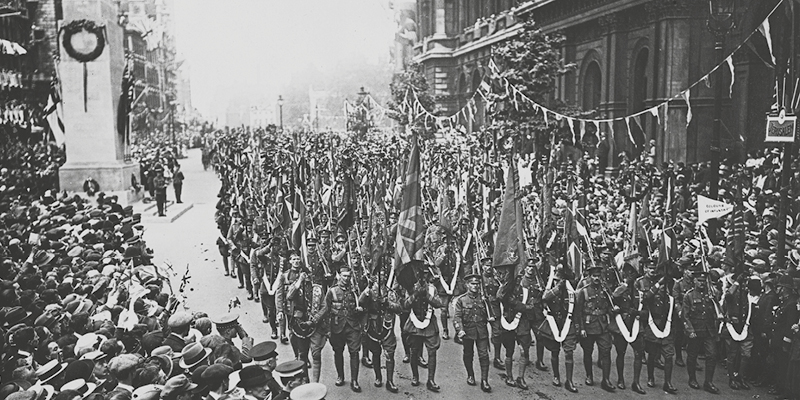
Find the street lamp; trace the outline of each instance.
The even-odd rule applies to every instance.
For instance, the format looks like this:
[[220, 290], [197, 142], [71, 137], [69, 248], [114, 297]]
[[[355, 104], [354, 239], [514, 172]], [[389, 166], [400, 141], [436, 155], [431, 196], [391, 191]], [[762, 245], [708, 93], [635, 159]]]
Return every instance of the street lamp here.
[[[707, 21], [707, 27], [714, 36], [715, 42], [714, 48], [715, 64], [722, 63], [725, 37], [734, 27], [735, 0], [709, 0], [709, 17]], [[720, 139], [721, 131], [721, 114], [723, 90], [723, 81], [722, 68], [718, 68], [714, 73], [714, 92], [713, 130], [710, 143], [711, 159], [710, 171], [711, 175], [709, 192], [710, 198], [717, 199], [719, 188], [719, 161], [721, 149]], [[708, 232], [710, 240], [716, 244], [718, 221], [712, 218], [709, 222]]]
[[282, 110], [284, 102], [284, 101], [281, 95], [279, 95], [278, 98], [277, 103], [279, 107], [279, 120], [281, 132], [283, 131], [283, 117]]

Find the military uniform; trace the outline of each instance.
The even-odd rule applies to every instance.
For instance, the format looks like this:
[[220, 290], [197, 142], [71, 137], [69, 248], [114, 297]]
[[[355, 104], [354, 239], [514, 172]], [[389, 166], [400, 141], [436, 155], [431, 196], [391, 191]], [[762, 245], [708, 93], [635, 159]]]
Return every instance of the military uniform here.
[[747, 290], [735, 281], [725, 294], [724, 301], [725, 323], [722, 332], [727, 348], [727, 367], [730, 387], [735, 390], [740, 389], [749, 389], [748, 383], [744, 381], [743, 376], [751, 357], [754, 337], [750, 323], [753, 317], [752, 313], [758, 300], [758, 296], [750, 296]]
[[[507, 302], [508, 306], [504, 310], [503, 318], [507, 321], [515, 321], [519, 314], [519, 318], [514, 329], [503, 334], [503, 344], [506, 348], [505, 368], [507, 385], [519, 387], [523, 389], [528, 389], [524, 377], [529, 359], [529, 351], [532, 341], [531, 329], [534, 324], [543, 320], [542, 294], [534, 275], [528, 276], [527, 274], [518, 279], [520, 283], [516, 286]], [[519, 361], [519, 371], [517, 380], [513, 382], [513, 356], [515, 344], [519, 344], [522, 356]]]
[[355, 390], [360, 390], [357, 380], [359, 369], [359, 352], [361, 345], [361, 334], [363, 330], [363, 314], [358, 310], [357, 295], [353, 286], [340, 284], [330, 288], [327, 292], [322, 307], [317, 313], [313, 320], [319, 321], [329, 317], [330, 329], [330, 342], [334, 351], [334, 360], [338, 378], [337, 385], [344, 384], [344, 361], [343, 352], [346, 344], [350, 355], [351, 387]]
[[[559, 353], [563, 348], [565, 355], [565, 387], [572, 392], [577, 392], [572, 380], [574, 365], [573, 354], [577, 344], [578, 321], [569, 312], [571, 298], [574, 294], [570, 294], [565, 280], [544, 292], [543, 301], [544, 308], [549, 316], [553, 318], [556, 330], [565, 332], [562, 342], [557, 341], [558, 332], [554, 332], [547, 319], [543, 320], [538, 328], [539, 335], [544, 344], [545, 348], [551, 352], [551, 365], [554, 376], [553, 383], [557, 386], [561, 385], [559, 366]], [[573, 314], [575, 309], [573, 304]], [[566, 322], [569, 326], [565, 327]]]
[[[676, 311], [677, 299], [672, 301], [672, 321], [670, 321], [670, 297], [668, 288], [664, 281], [647, 276], [643, 276], [637, 280], [635, 284], [636, 290], [640, 292], [642, 297], [643, 307], [640, 320], [644, 330], [645, 347], [648, 355], [647, 360], [648, 386], [654, 387], [654, 376], [657, 357], [663, 357], [665, 375], [663, 389], [673, 394], [675, 390], [671, 381], [674, 366], [673, 362], [675, 355], [675, 334], [672, 330], [676, 325], [671, 322], [679, 319]], [[677, 282], [673, 287], [673, 293], [676, 289]], [[649, 324], [652, 317], [653, 325]]]
[[[308, 354], [310, 346], [310, 339], [302, 329], [306, 328], [301, 324], [311, 321], [310, 309], [312, 302], [313, 290], [312, 285], [305, 272], [298, 269], [290, 269], [279, 275], [279, 281], [276, 296], [276, 305], [285, 318], [290, 329], [290, 341], [296, 359], [303, 360], [308, 366]], [[304, 279], [300, 282], [300, 275], [304, 275]]]
[[[269, 247], [264, 247], [255, 253], [255, 257], [251, 257], [251, 266], [255, 265], [257, 267], [250, 272], [254, 278], [258, 275], [260, 298], [264, 322], [269, 322], [272, 333], [271, 338], [274, 339], [278, 338], [278, 328], [276, 300], [276, 296], [279, 285], [278, 280], [281, 273], [281, 259], [276, 250]], [[285, 332], [285, 322], [280, 321], [282, 326], [280, 332]]]
[[[485, 289], [486, 300], [493, 316], [500, 316], [500, 303], [496, 296], [497, 292], [500, 287], [500, 283], [490, 268], [489, 272], [482, 275], [483, 283], [483, 288]], [[490, 342], [494, 347], [494, 363], [496, 368], [504, 369], [504, 364], [500, 359], [502, 344], [501, 338], [502, 330], [501, 323], [499, 318], [496, 318], [490, 322], [491, 332]]]
[[675, 362], [677, 366], [684, 366], [685, 364], [683, 360], [683, 349], [687, 339], [682, 318], [682, 312], [683, 298], [686, 293], [693, 288], [693, 278], [690, 276], [684, 276], [674, 282], [672, 292], [672, 296], [675, 300], [676, 308], [672, 323], [674, 341], [674, 345], [676, 353]]
[[[474, 293], [468, 292], [458, 297], [455, 302], [454, 309], [454, 326], [457, 336], [462, 330], [465, 334], [461, 337], [463, 346], [463, 361], [467, 372], [469, 385], [475, 385], [473, 360], [475, 347], [477, 348], [479, 363], [481, 371], [481, 382], [487, 382], [489, 369], [489, 334], [487, 325], [488, 319], [487, 305], [480, 293]], [[481, 279], [476, 274], [476, 279]]]
[[581, 332], [585, 332], [585, 336], [580, 341], [584, 356], [584, 365], [587, 377], [586, 382], [587, 386], [593, 386], [592, 355], [595, 342], [599, 350], [600, 363], [602, 368], [604, 390], [609, 390], [611, 338], [609, 328], [612, 306], [609, 296], [600, 284], [590, 284], [578, 291], [576, 301], [577, 317]]
[[[438, 270], [442, 280], [437, 283], [441, 286], [440, 291], [440, 295], [444, 305], [441, 309], [440, 313], [443, 332], [441, 337], [446, 340], [449, 339], [449, 306], [453, 299], [464, 292], [464, 284], [463, 279], [459, 276], [453, 281], [454, 274], [459, 273], [455, 269], [457, 265], [455, 256], [453, 252], [459, 249], [453, 248], [451, 244], [442, 244], [436, 250], [434, 254], [434, 265]], [[447, 292], [446, 288], [442, 285], [442, 281], [449, 287], [454, 282], [453, 287], [449, 288], [450, 293]]]
[[[639, 384], [644, 348], [644, 325], [640, 317], [641, 303], [641, 296], [631, 281], [621, 283], [613, 292], [612, 297], [614, 304], [619, 310], [620, 321], [614, 315], [608, 329], [612, 334], [613, 341], [616, 352], [616, 358], [615, 362], [618, 379], [617, 388], [625, 389], [624, 377], [625, 355], [629, 345], [633, 349], [634, 355], [632, 390], [642, 392]], [[636, 336], [630, 343], [623, 333], [623, 329], [632, 336]]]
[[[427, 349], [429, 358], [428, 363], [428, 386], [439, 390], [434, 380], [436, 369], [436, 353], [440, 345], [438, 325], [435, 314], [431, 309], [442, 308], [445, 304], [436, 292], [435, 287], [427, 283], [423, 285], [418, 283], [413, 293], [409, 293], [401, 303], [403, 308], [409, 310], [410, 314], [403, 327], [403, 331], [408, 334], [409, 345], [411, 352], [410, 358], [412, 371], [412, 385], [416, 387], [419, 383], [418, 367], [423, 344]], [[413, 317], [420, 322], [419, 326], [415, 325]], [[429, 307], [431, 307], [430, 317], [428, 318]]]
[[[716, 342], [718, 338], [718, 333], [716, 319], [717, 317], [713, 297], [706, 291], [701, 292], [696, 289], [692, 289], [684, 295], [682, 308], [685, 333], [689, 336], [686, 362], [689, 375], [689, 385], [695, 389], [699, 388], [696, 378], [697, 357], [700, 351], [700, 347], [703, 346], [705, 357], [705, 385], [711, 388], [716, 389], [713, 385], [713, 379], [716, 363]], [[706, 279], [696, 275], [695, 279]], [[697, 336], [692, 338], [692, 334]]]
[[[396, 394], [398, 390], [394, 383], [395, 351], [398, 344], [394, 330], [394, 323], [397, 313], [401, 311], [401, 306], [397, 292], [389, 289], [384, 286], [379, 288], [377, 281], [372, 287], [364, 290], [361, 294], [359, 301], [367, 313], [366, 344], [367, 349], [372, 353], [372, 366], [376, 377], [375, 386], [382, 384], [381, 361], [381, 349], [386, 359], [386, 389]], [[380, 296], [377, 295], [380, 290]]]

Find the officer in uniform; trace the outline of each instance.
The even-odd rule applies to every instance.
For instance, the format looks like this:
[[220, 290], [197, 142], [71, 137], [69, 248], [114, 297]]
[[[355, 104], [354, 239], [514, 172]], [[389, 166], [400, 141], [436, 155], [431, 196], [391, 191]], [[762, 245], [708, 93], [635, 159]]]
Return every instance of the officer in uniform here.
[[402, 307], [409, 310], [409, 316], [403, 327], [403, 331], [409, 335], [409, 346], [411, 351], [412, 387], [420, 384], [418, 370], [423, 343], [428, 350], [428, 374], [427, 389], [434, 392], [439, 392], [441, 388], [435, 381], [436, 363], [436, 353], [441, 343], [435, 314], [432, 310], [446, 306], [436, 292], [436, 288], [430, 282], [433, 276], [428, 266], [420, 265], [416, 262], [405, 268], [420, 268], [416, 271], [418, 279], [412, 291], [402, 300]]
[[[453, 298], [463, 293], [463, 283], [458, 276], [453, 282], [453, 278], [459, 271], [455, 270], [457, 265], [457, 261], [454, 252], [459, 251], [455, 238], [447, 231], [441, 243], [436, 249], [434, 255], [434, 266], [441, 278], [438, 283], [442, 285], [440, 293], [445, 306], [441, 309], [440, 313], [442, 328], [442, 339], [447, 340], [450, 338], [449, 333], [449, 306]], [[449, 287], [449, 292], [445, 289], [444, 284]], [[456, 337], [455, 342], [457, 343], [461, 340]], [[448, 286], [454, 283], [453, 287]]]
[[578, 391], [573, 382], [573, 375], [574, 363], [573, 356], [577, 343], [578, 322], [573, 316], [575, 309], [575, 293], [569, 278], [571, 274], [560, 263], [552, 274], [552, 286], [544, 291], [543, 304], [546, 312], [545, 319], [538, 328], [539, 336], [544, 343], [544, 347], [551, 353], [551, 365], [553, 372], [553, 386], [561, 386], [559, 363], [559, 353], [563, 347], [565, 355], [565, 377], [564, 388], [574, 393]]
[[[648, 387], [655, 387], [654, 373], [657, 357], [664, 357], [664, 379], [663, 390], [667, 393], [674, 394], [678, 390], [672, 385], [673, 359], [675, 355], [675, 334], [671, 332], [673, 325], [669, 318], [676, 319], [676, 300], [671, 301], [667, 281], [666, 271], [662, 271], [663, 275], [659, 277], [657, 268], [654, 263], [648, 261], [645, 265], [645, 275], [636, 280], [635, 287], [640, 294], [643, 307], [640, 316], [640, 322], [644, 328], [645, 347], [647, 354]], [[634, 372], [636, 373], [637, 365], [635, 358], [634, 363]], [[635, 391], [642, 393], [641, 387]], [[676, 282], [673, 287], [673, 292], [677, 286]], [[637, 367], [641, 369], [641, 362]]]
[[618, 312], [617, 307], [613, 305], [609, 294], [602, 284], [602, 266], [594, 265], [586, 269], [586, 273], [590, 278], [588, 285], [578, 291], [576, 301], [577, 318], [579, 322], [581, 338], [580, 342], [584, 355], [583, 360], [587, 377], [585, 382], [587, 386], [593, 386], [592, 356], [594, 345], [597, 342], [602, 371], [602, 377], [601, 388], [611, 393], [615, 390], [614, 386], [610, 381], [610, 366], [611, 336], [608, 328], [611, 312]]
[[[312, 295], [313, 291], [311, 281], [301, 262], [300, 253], [296, 251], [291, 251], [289, 258], [290, 269], [279, 276], [279, 282], [276, 297], [276, 304], [281, 310], [278, 314], [278, 320], [286, 318], [291, 334], [291, 343], [295, 358], [304, 361], [308, 367], [308, 353], [310, 345], [309, 337], [310, 321], [309, 311], [312, 303]], [[283, 336], [280, 341], [285, 342]]]
[[[507, 348], [505, 361], [506, 383], [509, 386], [527, 390], [528, 386], [524, 377], [527, 366], [530, 360], [529, 353], [532, 341], [531, 328], [532, 324], [543, 320], [542, 292], [537, 284], [536, 273], [537, 275], [535, 260], [530, 259], [518, 284], [511, 293], [509, 299], [503, 303], [508, 304], [502, 316], [501, 329], [509, 328], [508, 332], [503, 334], [503, 345]], [[520, 345], [521, 356], [519, 363], [519, 374], [516, 381], [513, 377], [513, 355], [515, 343]]]
[[754, 309], [757, 305], [758, 297], [761, 291], [761, 282], [758, 278], [747, 280], [742, 274], [731, 285], [725, 293], [724, 306], [726, 321], [722, 330], [727, 350], [727, 366], [729, 381], [729, 387], [734, 390], [750, 390], [749, 384], [743, 378], [747, 368], [752, 352], [754, 335], [750, 323]]
[[686, 293], [694, 287], [693, 276], [693, 272], [691, 267], [692, 259], [687, 257], [682, 257], [679, 261], [680, 266], [683, 270], [683, 276], [673, 283], [672, 296], [675, 300], [676, 310], [675, 318], [673, 318], [673, 327], [674, 345], [676, 352], [675, 361], [675, 365], [682, 367], [685, 366], [683, 355], [683, 349], [686, 342], [686, 336], [682, 319], [682, 310], [683, 298]]
[[624, 280], [617, 286], [612, 295], [615, 305], [619, 310], [620, 319], [615, 318], [609, 325], [616, 353], [616, 358], [615, 362], [618, 379], [617, 388], [622, 390], [626, 388], [624, 379], [625, 355], [629, 345], [633, 349], [634, 355], [633, 378], [631, 388], [635, 393], [645, 394], [640, 385], [640, 378], [644, 348], [644, 326], [640, 317], [642, 306], [642, 301], [639, 291], [635, 289], [636, 269], [627, 263], [623, 267]]
[[467, 293], [457, 297], [454, 307], [454, 326], [457, 336], [462, 340], [463, 348], [463, 360], [467, 373], [467, 385], [476, 386], [473, 361], [474, 351], [477, 346], [479, 363], [481, 370], [481, 389], [485, 392], [491, 392], [491, 387], [488, 382], [489, 364], [489, 334], [487, 324], [489, 320], [488, 305], [481, 291], [481, 274], [471, 274], [464, 277], [467, 284]]
[[375, 281], [371, 287], [365, 289], [360, 296], [359, 303], [367, 312], [367, 326], [365, 343], [372, 354], [372, 367], [375, 374], [375, 387], [382, 387], [382, 378], [380, 358], [382, 349], [386, 360], [386, 389], [392, 393], [398, 393], [398, 388], [394, 382], [395, 355], [397, 340], [394, 331], [394, 323], [397, 314], [402, 308], [396, 292], [387, 288], [385, 284], [386, 280], [385, 269], [379, 271], [382, 279]]
[[359, 352], [361, 345], [361, 334], [363, 330], [363, 309], [358, 303], [358, 295], [351, 277], [351, 271], [346, 265], [339, 268], [339, 284], [329, 289], [325, 297], [324, 305], [311, 321], [315, 323], [330, 316], [330, 341], [334, 351], [334, 359], [337, 375], [336, 386], [343, 386], [345, 381], [344, 374], [344, 361], [343, 352], [346, 344], [350, 354], [351, 388], [354, 392], [360, 392], [361, 388], [358, 382], [359, 365]]
[[[252, 273], [254, 280], [258, 277], [260, 295], [263, 317], [262, 322], [270, 324], [271, 330], [271, 339], [278, 339], [278, 328], [277, 311], [275, 299], [279, 285], [277, 285], [278, 278], [281, 273], [282, 258], [279, 254], [280, 244], [280, 238], [276, 236], [269, 241], [269, 245], [266, 245], [256, 251], [256, 268]], [[281, 332], [285, 332], [285, 322], [281, 321]], [[251, 265], [255, 262], [251, 258]]]
[[689, 376], [689, 386], [694, 389], [701, 389], [696, 379], [696, 369], [697, 357], [702, 345], [705, 352], [705, 381], [702, 388], [706, 391], [713, 394], [719, 393], [719, 389], [712, 383], [716, 364], [716, 343], [718, 335], [717, 324], [717, 317], [713, 294], [708, 287], [707, 272], [700, 270], [694, 272], [694, 288], [687, 292], [683, 299], [683, 319], [685, 330], [688, 336], [687, 365]]
[[[500, 303], [496, 296], [497, 292], [500, 287], [500, 283], [494, 274], [494, 271], [491, 265], [492, 261], [492, 257], [482, 257], [481, 264], [484, 293], [492, 316], [496, 317], [500, 315]], [[501, 370], [505, 370], [504, 362], [499, 358], [502, 350], [502, 343], [501, 336], [502, 330], [499, 318], [493, 318], [490, 322], [491, 330], [491, 337], [490, 341], [494, 348], [494, 358], [493, 363], [494, 367]]]
[[[311, 378], [313, 382], [319, 382], [319, 378], [321, 373], [321, 353], [327, 342], [329, 337], [330, 329], [329, 318], [323, 318], [319, 319], [312, 318], [310, 328], [314, 330], [310, 337], [310, 346], [312, 362], [312, 374]], [[321, 275], [312, 272], [312, 302], [310, 314], [315, 317], [324, 307], [325, 303], [325, 296], [328, 289], [327, 278], [326, 274]], [[322, 268], [322, 259], [316, 256], [316, 269]], [[319, 252], [309, 247], [309, 252]]]

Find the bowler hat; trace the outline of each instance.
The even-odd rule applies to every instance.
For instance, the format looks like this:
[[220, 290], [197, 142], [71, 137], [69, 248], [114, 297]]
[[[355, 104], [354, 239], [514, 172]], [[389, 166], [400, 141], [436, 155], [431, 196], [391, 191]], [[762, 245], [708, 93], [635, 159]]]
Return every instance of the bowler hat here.
[[251, 365], [243, 368], [239, 373], [240, 380], [237, 384], [238, 387], [246, 389], [266, 385], [269, 381], [265, 371], [259, 365]]

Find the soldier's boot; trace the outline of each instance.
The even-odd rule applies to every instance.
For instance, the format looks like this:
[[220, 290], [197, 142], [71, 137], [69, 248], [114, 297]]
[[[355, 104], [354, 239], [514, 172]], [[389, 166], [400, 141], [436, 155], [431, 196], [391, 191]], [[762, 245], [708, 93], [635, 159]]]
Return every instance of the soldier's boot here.
[[472, 386], [476, 386], [474, 367], [472, 363], [472, 360], [468, 360], [464, 356], [463, 360], [466, 372], [467, 372], [467, 381], [468, 385]]
[[499, 342], [494, 343], [494, 357], [495, 355], [493, 362], [494, 367], [500, 370], [504, 370], [505, 368], [500, 358], [502, 348], [502, 344], [498, 341]]
[[412, 372], [412, 376], [411, 385], [414, 386], [419, 386], [419, 367], [418, 365], [419, 361], [419, 357], [412, 350], [412, 355], [410, 360], [410, 364]]
[[320, 378], [321, 372], [321, 359], [312, 359], [312, 382], [317, 383], [318, 383]]
[[437, 365], [437, 357], [436, 350], [428, 349], [428, 374], [427, 389], [433, 392], [437, 392], [441, 389], [439, 385], [435, 383], [435, 377]]
[[611, 383], [610, 378], [610, 354], [601, 355], [601, 361], [602, 375], [601, 388], [608, 392], [615, 392], [615, 386]]
[[371, 368], [373, 366], [373, 362], [370, 358], [370, 352], [366, 343], [366, 341], [365, 340], [363, 344], [362, 342], [362, 352], [363, 356], [361, 359], [362, 364], [367, 368]]
[[[624, 377], [624, 354], [618, 354], [616, 358], [616, 370], [618, 378], [617, 385], [616, 387], [621, 390], [625, 390], [626, 388]], [[637, 355], [634, 354], [634, 361]], [[641, 357], [638, 358], [641, 364]]]
[[359, 356], [358, 352], [350, 354], [351, 386], [352, 391], [357, 393], [362, 391], [358, 381], [360, 363]]
[[552, 382], [554, 386], [559, 387], [561, 386], [560, 374], [559, 363], [559, 358], [558, 354], [551, 353], [551, 368], [553, 372], [553, 380]]
[[707, 356], [705, 361], [706, 365], [705, 374], [705, 381], [703, 386], [704, 390], [710, 393], [715, 394], [719, 394], [719, 389], [713, 384], [713, 380], [716, 366], [716, 361], [711, 355]]
[[745, 378], [745, 374], [747, 371], [749, 361], [749, 357], [741, 357], [740, 362], [739, 369], [738, 373], [739, 385], [742, 390], [750, 390], [750, 387]]
[[[593, 367], [592, 363], [591, 356], [587, 357], [584, 357], [584, 367], [586, 376], [585, 383], [588, 386], [592, 386], [594, 385], [593, 374]], [[587, 361], [588, 358], [588, 363]]]
[[[647, 384], [648, 387], [655, 387], [654, 373], [655, 367], [655, 356], [651, 352], [647, 357], [647, 377], [648, 375]], [[690, 375], [691, 377], [691, 372]]]
[[528, 360], [523, 358], [519, 361], [519, 365], [518, 376], [515, 382], [517, 387], [523, 390], [528, 390], [528, 386], [525, 380], [525, 374], [528, 363]]
[[645, 394], [645, 392], [640, 385], [640, 379], [642, 367], [642, 357], [638, 354], [634, 353], [633, 372], [633, 381], [631, 386], [631, 390], [639, 394]]
[[381, 387], [382, 385], [381, 357], [379, 352], [373, 355], [371, 365], [375, 375], [375, 379], [374, 386], [377, 387]]
[[442, 339], [447, 340], [450, 338], [449, 335], [449, 330], [448, 323], [449, 317], [444, 313], [443, 312], [441, 316], [442, 332]]
[[687, 359], [686, 366], [687, 369], [689, 382], [688, 383], [691, 388], [696, 389], [700, 389], [699, 383], [697, 381], [696, 376], [697, 364], [695, 360]]
[[741, 389], [738, 378], [735, 366], [735, 364], [732, 360], [727, 363], [726, 367], [729, 380], [729, 387], [733, 390], [739, 390]]
[[671, 358], [667, 358], [665, 363], [664, 372], [664, 383], [662, 388], [664, 392], [669, 394], [673, 394], [677, 393], [677, 389], [673, 385], [671, 381], [672, 379], [673, 370], [675, 365]]
[[344, 376], [343, 367], [344, 369], [344, 361], [343, 354], [341, 353], [334, 352], [334, 362], [337, 375], [337, 378], [335, 382], [335, 386], [343, 386], [345, 381]]
[[536, 368], [541, 371], [548, 371], [548, 367], [543, 363], [544, 355], [544, 343], [537, 338], [536, 349]]
[[516, 383], [513, 376], [513, 358], [509, 357], [505, 357], [505, 366], [506, 376], [505, 381], [506, 385], [512, 387], [516, 387]]
[[395, 385], [393, 381], [394, 373], [394, 357], [387, 357], [386, 364], [386, 388], [389, 392], [393, 393], [397, 393], [399, 388]]
[[488, 382], [489, 368], [489, 361], [488, 357], [484, 360], [479, 360], [481, 372], [481, 389], [485, 392], [491, 392], [491, 387]]
[[573, 377], [574, 361], [571, 359], [567, 359], [565, 362], [565, 379], [564, 388], [573, 393], [577, 393], [578, 391], [573, 382]]

